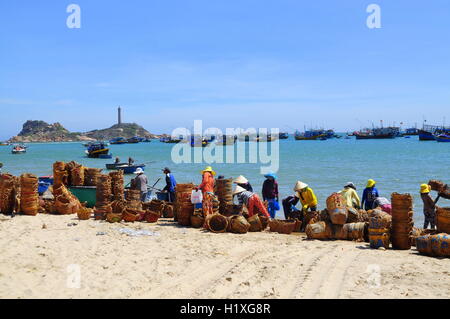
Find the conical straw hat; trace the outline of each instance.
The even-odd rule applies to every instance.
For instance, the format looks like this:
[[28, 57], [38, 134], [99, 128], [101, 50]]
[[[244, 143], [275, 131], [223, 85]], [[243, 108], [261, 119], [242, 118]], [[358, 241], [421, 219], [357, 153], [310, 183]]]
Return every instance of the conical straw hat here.
[[295, 190], [296, 192], [301, 190], [309, 186], [307, 185], [309, 184], [304, 183], [300, 181], [298, 181], [295, 186], [294, 188], [294, 192]]
[[238, 184], [244, 184], [248, 183], [248, 181], [245, 177], [241, 175], [242, 176], [240, 176], [233, 181], [233, 183]]
[[243, 192], [246, 191], [243, 187], [239, 186], [237, 186], [233, 193], [233, 195], [235, 195]]

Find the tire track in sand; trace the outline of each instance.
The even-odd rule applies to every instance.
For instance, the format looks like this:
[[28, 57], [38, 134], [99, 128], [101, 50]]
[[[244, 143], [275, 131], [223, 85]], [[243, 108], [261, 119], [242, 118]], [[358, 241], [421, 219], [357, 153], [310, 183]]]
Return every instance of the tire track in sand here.
[[239, 264], [244, 260], [249, 258], [258, 253], [258, 251], [250, 250], [251, 246], [245, 246], [232, 250], [226, 258], [227, 259], [221, 258], [207, 265], [199, 265], [197, 264], [185, 270], [186, 275], [170, 281], [167, 285], [162, 285], [157, 287], [147, 294], [154, 298], [177, 298], [185, 296], [192, 296], [192, 291], [196, 291], [200, 287], [205, 286], [225, 272]]
[[[314, 291], [320, 287], [325, 271], [333, 265], [334, 254], [339, 245], [335, 244], [331, 246], [327, 246], [325, 249], [315, 250], [311, 255], [307, 255], [307, 259], [300, 263], [307, 267], [304, 271], [299, 273], [296, 280], [293, 280], [293, 284], [285, 291], [288, 292], [290, 298], [307, 298], [311, 291]], [[286, 295], [285, 298], [288, 298]]]

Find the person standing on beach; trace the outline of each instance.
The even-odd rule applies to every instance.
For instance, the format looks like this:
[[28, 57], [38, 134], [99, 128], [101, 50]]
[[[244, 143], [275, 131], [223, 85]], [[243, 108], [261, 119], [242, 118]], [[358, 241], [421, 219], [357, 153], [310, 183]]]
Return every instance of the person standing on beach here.
[[279, 202], [279, 197], [278, 184], [276, 180], [277, 176], [272, 173], [270, 173], [263, 176], [267, 179], [263, 182], [262, 191], [263, 201], [268, 201], [268, 209], [271, 219], [275, 218], [276, 211], [280, 209], [278, 202]]
[[377, 188], [375, 187], [376, 183], [373, 179], [369, 179], [367, 183], [366, 187], [363, 192], [362, 200], [361, 205], [365, 210], [369, 210], [373, 209], [374, 202], [379, 195]]
[[362, 206], [361, 205], [360, 199], [356, 191], [356, 186], [351, 182], [349, 182], [345, 185], [343, 190], [339, 192], [343, 197], [345, 201], [347, 207], [352, 207], [358, 209]]
[[202, 177], [202, 183], [195, 190], [201, 190], [203, 194], [203, 201], [202, 205], [204, 217], [205, 217], [213, 213], [213, 201], [217, 200], [217, 199], [214, 193], [214, 188], [215, 182], [214, 177], [216, 173], [210, 165], [201, 171]]
[[436, 211], [436, 204], [434, 200], [432, 198], [430, 194], [431, 188], [428, 184], [422, 184], [420, 188], [421, 199], [422, 199], [424, 206], [423, 210], [424, 216], [424, 229], [427, 229], [429, 224], [431, 227], [431, 229], [435, 229]]
[[263, 215], [268, 218], [271, 218], [267, 210], [261, 200], [257, 194], [246, 190], [242, 186], [237, 186], [234, 192], [233, 191], [233, 196], [236, 196], [240, 205], [245, 205], [248, 209], [249, 218], [256, 214], [257, 215]]
[[141, 194], [141, 201], [144, 202], [146, 201], [148, 190], [147, 183], [148, 185], [148, 180], [143, 170], [139, 166], [134, 173], [134, 174], [138, 175], [133, 179], [133, 183], [132, 183], [135, 187], [135, 189], [140, 190]]
[[166, 186], [164, 187], [163, 191], [167, 191], [168, 195], [168, 202], [172, 203], [175, 199], [175, 187], [177, 183], [169, 168], [165, 167], [163, 170], [163, 172], [165, 175]]
[[249, 182], [245, 177], [241, 175], [232, 182], [234, 183], [248, 191], [253, 192], [253, 189]]

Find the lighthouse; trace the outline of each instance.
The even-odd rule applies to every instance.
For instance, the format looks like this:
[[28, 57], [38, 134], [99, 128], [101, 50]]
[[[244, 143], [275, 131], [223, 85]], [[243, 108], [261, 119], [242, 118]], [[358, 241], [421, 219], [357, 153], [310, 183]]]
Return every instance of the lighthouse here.
[[121, 108], [119, 105], [118, 110], [118, 125], [120, 126], [122, 123], [121, 112]]

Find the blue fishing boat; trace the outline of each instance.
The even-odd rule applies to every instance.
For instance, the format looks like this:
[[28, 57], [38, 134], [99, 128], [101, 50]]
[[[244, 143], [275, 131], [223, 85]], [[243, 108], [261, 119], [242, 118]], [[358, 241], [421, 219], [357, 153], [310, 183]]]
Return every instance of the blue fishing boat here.
[[127, 139], [126, 139], [122, 137], [119, 137], [115, 138], [111, 140], [110, 139], [110, 144], [118, 145], [119, 144], [126, 144], [128, 143]]
[[127, 143], [133, 144], [140, 143], [143, 139], [137, 136], [134, 136], [134, 137], [127, 139]]
[[298, 131], [295, 132], [295, 140], [316, 140], [322, 138], [326, 138], [327, 136], [324, 130], [310, 130], [302, 133]]
[[109, 150], [104, 143], [96, 143], [98, 144], [93, 144], [89, 146], [85, 152], [89, 158], [105, 158], [106, 155], [107, 157], [106, 158], [110, 158], [109, 155]]
[[439, 134], [434, 137], [437, 142], [450, 142], [450, 134]]
[[135, 165], [130, 165], [127, 164], [123, 165], [119, 165], [115, 166], [115, 169], [117, 170], [121, 170], [125, 173], [123, 174], [132, 174], [139, 168], [141, 168], [143, 171], [145, 168], [145, 164]]
[[280, 132], [279, 135], [279, 139], [288, 139], [289, 137], [289, 133], [285, 132]]
[[434, 136], [441, 134], [446, 134], [450, 133], [450, 127], [431, 125], [426, 125], [424, 124], [422, 128], [423, 129], [418, 130], [419, 140], [422, 141], [429, 141], [436, 140]]

